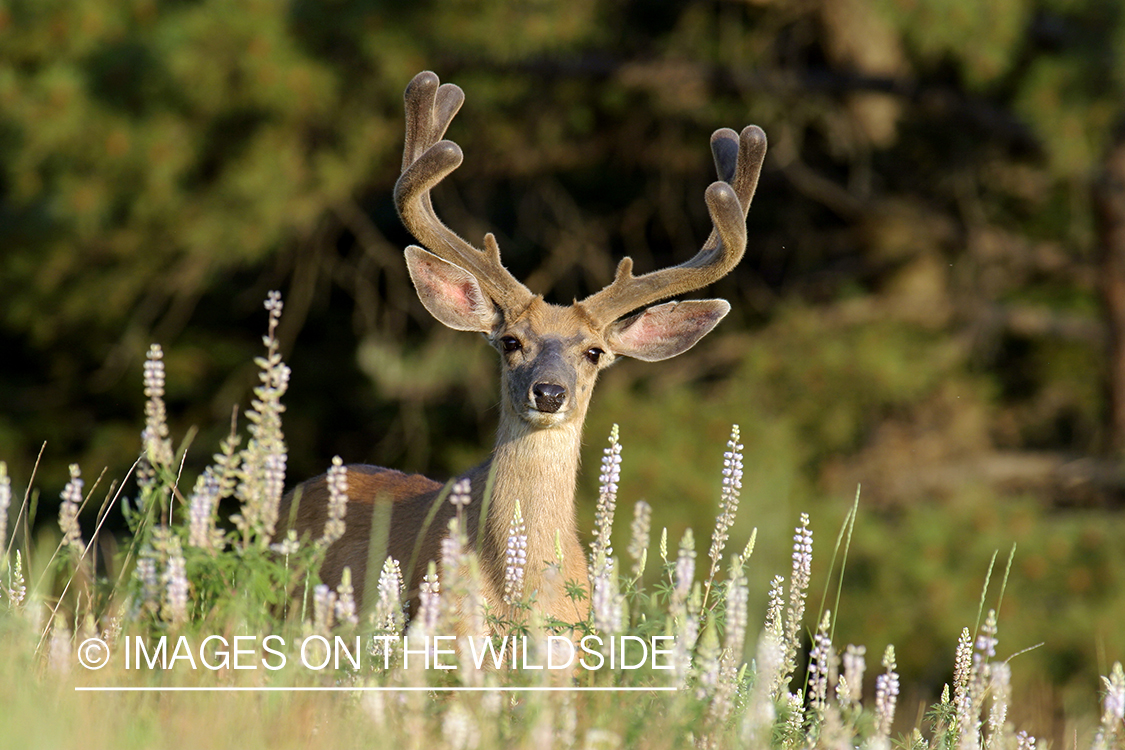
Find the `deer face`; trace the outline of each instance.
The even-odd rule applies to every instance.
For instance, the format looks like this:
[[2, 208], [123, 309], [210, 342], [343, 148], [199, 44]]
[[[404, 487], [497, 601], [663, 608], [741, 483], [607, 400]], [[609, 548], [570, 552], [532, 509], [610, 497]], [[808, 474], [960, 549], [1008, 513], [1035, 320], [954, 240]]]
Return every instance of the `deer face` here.
[[533, 427], [548, 428], [584, 418], [598, 372], [623, 355], [647, 361], [667, 359], [689, 349], [718, 323], [730, 308], [724, 300], [701, 300], [660, 304], [608, 324], [597, 325], [580, 302], [568, 307], [547, 304], [541, 297], [530, 297], [522, 309], [514, 310], [486, 293], [473, 274], [414, 245], [406, 250], [407, 265], [420, 299], [433, 316], [453, 329], [483, 332], [501, 355], [503, 408]]
[[512, 320], [505, 321], [487, 336], [501, 356], [504, 405], [516, 417], [537, 428], [548, 428], [584, 417], [598, 372], [613, 361], [614, 356], [603, 336], [577, 315], [574, 308], [551, 305], [535, 297], [531, 304]]

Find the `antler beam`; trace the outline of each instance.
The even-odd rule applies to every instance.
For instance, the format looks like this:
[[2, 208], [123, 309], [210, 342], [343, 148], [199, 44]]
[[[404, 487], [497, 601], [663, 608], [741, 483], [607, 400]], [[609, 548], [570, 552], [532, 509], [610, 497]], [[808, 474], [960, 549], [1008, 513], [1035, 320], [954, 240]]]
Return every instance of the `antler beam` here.
[[521, 309], [534, 295], [502, 266], [498, 246], [492, 233], [486, 236], [484, 252], [473, 246], [447, 227], [438, 217], [432, 205], [431, 189], [463, 163], [463, 153], [456, 143], [442, 139], [449, 125], [464, 101], [464, 93], [457, 85], [440, 83], [436, 74], [426, 71], [415, 76], [405, 90], [406, 134], [402, 172], [394, 190], [396, 207], [404, 225], [430, 253], [471, 273], [494, 302], [504, 309]]
[[706, 188], [705, 199], [715, 229], [696, 256], [681, 264], [635, 277], [632, 273], [632, 258], [626, 257], [619, 263], [613, 283], [578, 303], [592, 319], [604, 325], [650, 303], [698, 289], [725, 276], [741, 261], [746, 247], [746, 216], [756, 189], [767, 146], [765, 133], [758, 126], [747, 126], [739, 135], [727, 127], [716, 131], [711, 138], [712, 151], [719, 180]]

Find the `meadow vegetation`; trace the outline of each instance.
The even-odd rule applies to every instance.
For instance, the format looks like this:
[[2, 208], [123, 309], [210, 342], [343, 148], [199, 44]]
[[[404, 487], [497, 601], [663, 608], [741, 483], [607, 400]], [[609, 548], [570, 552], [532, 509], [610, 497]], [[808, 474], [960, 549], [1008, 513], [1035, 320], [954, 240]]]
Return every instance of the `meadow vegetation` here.
[[[152, 345], [144, 365], [145, 424], [132, 477], [89, 482], [76, 464], [61, 495], [57, 527], [34, 524], [41, 503], [30, 485], [19, 503], [5, 465], [0, 462], [0, 645], [7, 666], [0, 682], [0, 734], [11, 747], [302, 747], [601, 748], [758, 747], [969, 748], [1029, 750], [1046, 745], [1035, 727], [1017, 726], [1013, 668], [1024, 655], [1001, 645], [1011, 614], [1006, 594], [1028, 570], [1014, 549], [983, 571], [976, 618], [946, 633], [949, 678], [924, 712], [904, 703], [898, 663], [912, 653], [910, 638], [894, 644], [851, 643], [838, 636], [839, 612], [859, 607], [899, 616], [920, 601], [855, 601], [848, 586], [857, 516], [865, 512], [857, 493], [838, 527], [816, 533], [820, 575], [814, 576], [814, 519], [807, 514], [736, 538], [737, 519], [756, 509], [741, 507], [746, 455], [743, 430], [732, 427], [723, 455], [712, 461], [722, 479], [708, 535], [654, 529], [652, 506], [639, 499], [628, 514], [617, 512], [618, 489], [627, 463], [616, 424], [603, 451], [588, 561], [591, 615], [573, 622], [543, 621], [522, 581], [523, 567], [540, 562], [561, 571], [561, 561], [528, 561], [521, 514], [510, 521], [505, 597], [515, 613], [501, 620], [480, 598], [477, 558], [457, 520], [409, 612], [399, 562], [388, 558], [369, 582], [345, 579], [335, 591], [317, 583], [317, 563], [346, 522], [346, 477], [337, 458], [330, 469], [333, 519], [319, 539], [275, 535], [288, 455], [281, 419], [290, 371], [278, 352], [281, 295], [270, 293], [264, 355], [255, 360], [260, 378], [249, 408], [195, 479], [183, 472], [191, 436], [174, 440], [167, 423], [163, 351]], [[1118, 661], [1089, 690], [1066, 747], [1125, 748], [1125, 675]], [[663, 637], [666, 650], [630, 669], [616, 661], [557, 670], [539, 668], [573, 643], [648, 642]], [[398, 635], [419, 641], [444, 633], [490, 635], [497, 655], [518, 638], [522, 660], [481, 668], [475, 650], [397, 649]], [[790, 564], [775, 572], [760, 565], [754, 548], [767, 537], [786, 548]], [[268, 634], [287, 644], [310, 643], [309, 664], [269, 649]], [[765, 608], [752, 605], [750, 582], [756, 578], [769, 589]], [[84, 505], [98, 505], [94, 527], [79, 523]], [[336, 643], [357, 645], [349, 658], [331, 660]], [[103, 524], [122, 515], [128, 532], [112, 535]], [[447, 501], [464, 503], [466, 490], [451, 482]], [[858, 560], [876, 578], [884, 560]], [[354, 594], [361, 585], [368, 593], [360, 610]], [[237, 637], [247, 642], [239, 668]]]

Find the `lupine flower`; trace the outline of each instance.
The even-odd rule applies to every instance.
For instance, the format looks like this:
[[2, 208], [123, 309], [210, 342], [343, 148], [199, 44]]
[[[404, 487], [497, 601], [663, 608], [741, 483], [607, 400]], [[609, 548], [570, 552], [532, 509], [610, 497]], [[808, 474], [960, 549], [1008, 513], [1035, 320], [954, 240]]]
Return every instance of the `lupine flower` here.
[[623, 597], [619, 594], [618, 579], [616, 572], [616, 559], [609, 559], [600, 569], [593, 581], [593, 591], [591, 603], [593, 612], [594, 627], [601, 633], [612, 636], [617, 634], [621, 631], [623, 614]]
[[847, 645], [843, 657], [843, 673], [837, 688], [837, 700], [842, 707], [858, 706], [862, 698], [862, 686], [866, 667], [865, 658], [866, 646]]
[[330, 632], [334, 624], [336, 595], [326, 584], [319, 584], [314, 587], [313, 608], [313, 620], [312, 627], [314, 632], [320, 634], [326, 634]]
[[318, 543], [325, 546], [329, 546], [342, 537], [346, 529], [345, 518], [348, 507], [348, 487], [347, 470], [342, 464], [342, 459], [338, 456], [333, 456], [332, 465], [328, 470], [326, 482], [329, 494], [327, 509], [328, 518], [325, 524], [322, 535]]
[[719, 664], [718, 680], [708, 712], [709, 718], [718, 725], [725, 723], [733, 706], [734, 693], [738, 687], [738, 674], [742, 661], [747, 623], [748, 588], [741, 567], [736, 565], [728, 582], [724, 599], [725, 603], [724, 639]]
[[8, 514], [11, 498], [11, 488], [10, 479], [7, 473], [7, 466], [5, 462], [0, 461], [0, 555], [6, 547]]
[[741, 735], [744, 747], [769, 747], [772, 736], [774, 723], [776, 716], [774, 686], [778, 683], [784, 658], [783, 647], [779, 639], [778, 634], [766, 628], [758, 642], [755, 661], [756, 673], [742, 722]]
[[784, 640], [786, 647], [786, 673], [791, 674], [796, 666], [796, 655], [798, 649], [808, 587], [811, 579], [812, 543], [812, 532], [809, 528], [809, 517], [807, 513], [802, 513], [794, 538], [789, 602], [786, 614]]
[[284, 556], [288, 556], [296, 553], [301, 548], [295, 529], [289, 529], [286, 536], [282, 541], [274, 543], [270, 545], [270, 550], [279, 555]]
[[83, 481], [80, 475], [80, 469], [76, 463], [69, 466], [70, 474], [70, 479], [61, 494], [62, 501], [59, 513], [59, 525], [63, 535], [62, 546], [73, 548], [78, 554], [82, 554], [85, 548], [77, 518], [79, 508], [83, 499]]
[[1102, 719], [1094, 740], [1093, 746], [1094, 750], [1106, 750], [1111, 747], [1120, 746], [1120, 742], [1114, 743], [1115, 738], [1121, 735], [1122, 723], [1125, 719], [1125, 670], [1120, 662], [1116, 662], [1113, 666], [1109, 677], [1102, 677], [1106, 689]]
[[875, 711], [875, 734], [876, 738], [885, 742], [889, 736], [893, 722], [899, 690], [899, 679], [895, 670], [897, 665], [893, 645], [888, 645], [882, 663], [887, 670], [876, 678]]
[[674, 633], [673, 650], [671, 660], [676, 687], [683, 688], [691, 671], [692, 663], [692, 653], [699, 635], [699, 611], [702, 597], [698, 583], [692, 589], [691, 595], [686, 607], [681, 605], [678, 612], [674, 611], [671, 613], [675, 622], [676, 632]]
[[518, 500], [517, 500], [514, 514], [509, 526], [505, 559], [505, 573], [503, 599], [506, 604], [514, 606], [522, 597], [524, 573], [527, 560], [527, 539], [526, 528]]
[[440, 586], [434, 563], [430, 562], [420, 588], [419, 601], [419, 614], [412, 622], [412, 626], [416, 624], [420, 625], [425, 633], [433, 633], [437, 631], [441, 613]]
[[455, 507], [458, 519], [461, 519], [464, 507], [471, 503], [471, 482], [469, 478], [463, 478], [456, 481], [453, 485], [450, 492], [449, 502]]
[[696, 651], [696, 657], [693, 665], [698, 680], [696, 694], [697, 700], [703, 700], [714, 694], [719, 682], [721, 659], [721, 650], [714, 619], [709, 619], [699, 639]]
[[985, 747], [990, 749], [999, 746], [1003, 733], [1011, 697], [1011, 673], [1010, 666], [1003, 661], [992, 665], [991, 674], [991, 681], [992, 705], [989, 715], [989, 736]]
[[282, 429], [282, 414], [285, 410], [280, 400], [287, 390], [290, 377], [290, 369], [282, 362], [276, 332], [283, 306], [279, 292], [271, 291], [264, 305], [269, 314], [268, 333], [262, 338], [267, 350], [266, 357], [254, 360], [260, 369], [259, 378], [261, 384], [254, 389], [254, 398], [247, 413], [251, 438], [240, 455], [239, 482], [235, 493], [242, 505], [240, 513], [231, 517], [245, 538], [256, 534], [262, 544], [267, 544], [274, 533], [278, 507], [284, 488], [286, 464], [286, 449]]
[[[378, 600], [375, 607], [375, 625], [391, 634], [398, 634], [401, 630], [404, 619], [402, 604], [403, 579], [399, 562], [388, 556], [384, 561], [378, 584]], [[423, 591], [428, 583], [423, 582]]]
[[[620, 474], [621, 454], [618, 425], [613, 424], [609, 438], [609, 447], [604, 449], [599, 480], [599, 497], [596, 508], [591, 557], [596, 567], [600, 562], [605, 563], [613, 556], [611, 537]], [[591, 577], [595, 577], [601, 572], [595, 568], [591, 572]]]
[[1016, 734], [1017, 750], [1035, 750], [1036, 746], [1036, 738], [1028, 735], [1027, 731], [1021, 731]]
[[358, 620], [353, 586], [351, 580], [351, 572], [350, 567], [345, 566], [342, 572], [341, 581], [337, 588], [334, 606], [334, 613], [336, 621], [341, 624], [354, 625], [358, 624]]
[[146, 426], [142, 434], [142, 441], [147, 461], [153, 466], [169, 466], [173, 459], [172, 449], [166, 417], [166, 408], [163, 399], [165, 384], [165, 373], [162, 350], [159, 344], [152, 344], [149, 349], [144, 366], [144, 383]]
[[954, 695], [953, 699], [959, 715], [964, 710], [967, 714], [968, 708], [966, 698], [971, 675], [973, 650], [971, 634], [966, 626], [960, 635], [956, 649], [953, 680]]
[[154, 550], [146, 546], [140, 553], [134, 572], [135, 577], [141, 583], [141, 592], [138, 607], [143, 612], [159, 612], [161, 595], [157, 570], [157, 563]]
[[691, 590], [694, 579], [696, 554], [692, 529], [686, 529], [682, 538], [674, 571], [674, 586], [672, 596], [672, 606], [673, 610], [679, 609], [686, 600]]
[[22, 558], [20, 550], [17, 548], [15, 563], [11, 573], [10, 585], [7, 590], [7, 597], [10, 604], [13, 608], [17, 608], [21, 606], [26, 596], [26, 586], [22, 568]]
[[164, 589], [164, 605], [162, 609], [162, 618], [167, 622], [177, 626], [183, 624], [187, 619], [187, 609], [189, 590], [185, 561], [183, 556], [179, 537], [170, 533], [166, 535], [165, 548], [166, 559], [165, 566], [161, 579]]
[[220, 484], [211, 467], [207, 467], [197, 480], [189, 502], [189, 545], [214, 552], [221, 551], [224, 545], [222, 532], [215, 526], [215, 513], [219, 500]]
[[831, 614], [827, 609], [814, 638], [813, 647], [809, 656], [809, 674], [808, 681], [811, 706], [818, 711], [823, 712], [827, 706], [827, 701], [829, 678], [832, 667], [833, 652], [829, 631], [831, 624]]
[[709, 576], [712, 580], [718, 569], [729, 534], [729, 529], [733, 524], [738, 509], [743, 473], [743, 459], [742, 455], [743, 445], [739, 443], [740, 437], [739, 425], [734, 425], [727, 444], [728, 450], [724, 453], [723, 466], [723, 477], [720, 504], [720, 512], [717, 518], [709, 553], [712, 564]]
[[772, 634], [780, 644], [783, 639], [782, 616], [784, 605], [784, 577], [777, 575], [771, 581], [767, 610], [764, 629], [766, 633]]
[[651, 516], [652, 510], [650, 505], [642, 499], [635, 503], [634, 510], [634, 516], [631, 526], [631, 537], [627, 552], [634, 561], [633, 572], [633, 579], [639, 579], [644, 571], [650, 539]]

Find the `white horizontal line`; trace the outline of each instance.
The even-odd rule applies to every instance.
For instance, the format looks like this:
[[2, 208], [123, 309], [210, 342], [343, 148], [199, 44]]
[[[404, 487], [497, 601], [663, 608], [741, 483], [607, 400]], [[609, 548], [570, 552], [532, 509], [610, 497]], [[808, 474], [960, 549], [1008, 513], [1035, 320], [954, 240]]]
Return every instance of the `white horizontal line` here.
[[448, 687], [376, 687], [354, 686], [268, 687], [194, 687], [187, 686], [169, 687], [145, 686], [119, 687], [112, 686], [103, 687], [75, 686], [75, 692], [658, 692], [677, 691], [676, 687], [477, 687], [468, 686]]

